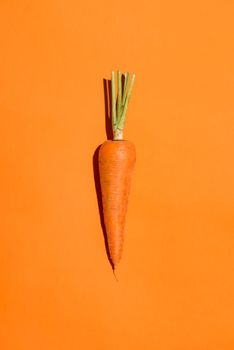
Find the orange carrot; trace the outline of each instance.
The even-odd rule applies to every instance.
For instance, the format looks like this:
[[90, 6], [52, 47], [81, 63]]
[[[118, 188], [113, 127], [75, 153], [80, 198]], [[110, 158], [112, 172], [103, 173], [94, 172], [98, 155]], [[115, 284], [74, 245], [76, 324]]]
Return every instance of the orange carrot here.
[[135, 77], [134, 73], [130, 86], [127, 94], [127, 88], [128, 72], [125, 77], [124, 90], [122, 94], [122, 75], [118, 71], [118, 88], [117, 115], [116, 114], [116, 106], [115, 87], [114, 72], [112, 72], [112, 113], [113, 141], [109, 140], [102, 144], [99, 151], [99, 169], [102, 198], [104, 220], [106, 231], [110, 258], [114, 269], [120, 261], [123, 249], [124, 235], [124, 230], [131, 179], [136, 157], [135, 146], [129, 141], [123, 139], [123, 131], [126, 115], [127, 108], [133, 85]]

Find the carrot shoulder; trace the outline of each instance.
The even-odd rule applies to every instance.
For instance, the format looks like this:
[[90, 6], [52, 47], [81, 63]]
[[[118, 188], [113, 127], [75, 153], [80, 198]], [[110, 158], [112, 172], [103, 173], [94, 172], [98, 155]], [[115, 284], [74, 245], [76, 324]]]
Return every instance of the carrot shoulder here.
[[113, 141], [109, 140], [102, 144], [99, 151], [99, 168], [102, 197], [102, 201], [104, 220], [107, 236], [109, 252], [113, 268], [119, 263], [122, 255], [125, 230], [125, 225], [128, 201], [132, 174], [136, 158], [136, 153], [134, 144], [129, 141], [123, 139], [123, 132], [126, 116], [127, 109], [135, 77], [134, 73], [127, 93], [128, 72], [125, 76], [124, 88], [122, 92], [122, 74], [118, 71], [118, 89], [117, 112], [116, 109], [115, 85], [114, 74], [112, 71], [112, 117]]

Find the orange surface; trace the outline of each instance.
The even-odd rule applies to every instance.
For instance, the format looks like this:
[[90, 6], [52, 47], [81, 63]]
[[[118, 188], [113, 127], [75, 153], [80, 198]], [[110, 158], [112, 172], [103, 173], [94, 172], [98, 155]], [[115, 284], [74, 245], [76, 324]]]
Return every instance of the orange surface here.
[[[116, 350], [150, 349], [171, 350], [234, 350], [234, 215], [234, 124], [233, 120], [234, 102], [234, 6], [232, 1], [113, 1], [27, 0], [0, 0], [1, 53], [0, 58], [0, 165], [1, 169], [0, 250], [0, 350], [71, 350], [75, 349]], [[96, 147], [105, 140], [105, 118], [103, 78], [109, 78], [111, 69], [136, 71], [136, 80], [127, 118], [126, 137], [136, 144], [137, 159], [130, 197], [124, 253], [118, 272], [119, 282], [115, 280], [107, 259], [99, 215], [93, 175], [92, 158]]]

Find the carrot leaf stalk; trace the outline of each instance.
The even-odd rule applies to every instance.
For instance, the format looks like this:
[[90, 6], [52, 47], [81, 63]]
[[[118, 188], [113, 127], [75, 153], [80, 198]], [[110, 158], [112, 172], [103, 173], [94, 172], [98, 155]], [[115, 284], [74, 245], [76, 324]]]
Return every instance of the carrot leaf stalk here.
[[121, 116], [122, 104], [122, 74], [119, 70], [118, 73], [118, 90], [117, 107], [117, 125], [119, 121]]
[[127, 87], [129, 76], [129, 72], [126, 72], [125, 77], [124, 84], [124, 88], [122, 101], [122, 105], [124, 105], [125, 99], [126, 101]]
[[111, 82], [111, 89], [112, 105], [112, 124], [113, 134], [116, 127], [116, 103], [115, 86], [115, 75], [114, 71], [112, 71]]
[[111, 85], [112, 107], [112, 120], [113, 140], [123, 140], [123, 133], [126, 117], [129, 101], [131, 96], [134, 83], [135, 79], [135, 75], [133, 72], [130, 84], [129, 89], [128, 88], [129, 73], [126, 71], [123, 90], [122, 92], [122, 73], [118, 70], [118, 83], [117, 106], [117, 112], [116, 109], [116, 103], [115, 80], [115, 74], [112, 70], [111, 81]]

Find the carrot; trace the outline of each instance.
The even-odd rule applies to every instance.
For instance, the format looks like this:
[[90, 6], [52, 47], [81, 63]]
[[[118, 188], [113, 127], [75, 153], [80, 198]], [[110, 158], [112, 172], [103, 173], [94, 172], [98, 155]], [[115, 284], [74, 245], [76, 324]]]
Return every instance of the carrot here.
[[122, 73], [118, 70], [118, 88], [117, 111], [116, 111], [115, 76], [112, 71], [111, 87], [112, 103], [112, 120], [113, 140], [105, 141], [101, 146], [99, 152], [99, 169], [102, 198], [103, 213], [108, 243], [109, 253], [113, 269], [114, 269], [120, 261], [122, 255], [127, 207], [131, 181], [132, 174], [134, 167], [136, 156], [135, 148], [134, 144], [129, 141], [123, 139], [123, 132], [126, 118], [126, 114], [135, 78], [135, 74], [133, 74], [128, 91], [127, 86], [129, 74], [127, 72], [125, 76], [124, 86], [122, 92]]

